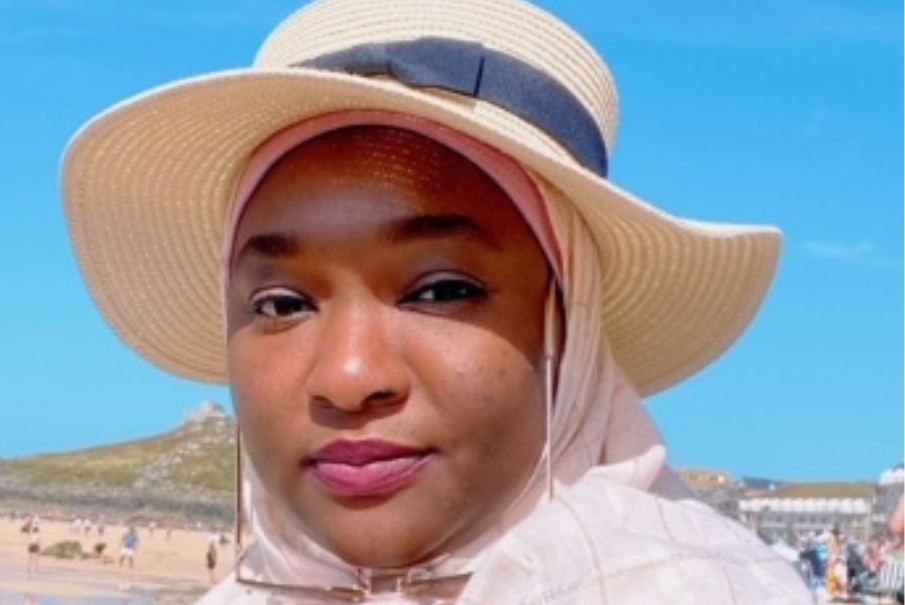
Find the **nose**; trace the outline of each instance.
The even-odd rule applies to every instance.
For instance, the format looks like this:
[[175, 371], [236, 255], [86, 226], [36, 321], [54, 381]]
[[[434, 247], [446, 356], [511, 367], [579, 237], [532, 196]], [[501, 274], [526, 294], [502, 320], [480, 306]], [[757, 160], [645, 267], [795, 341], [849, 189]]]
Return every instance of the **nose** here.
[[306, 391], [311, 404], [349, 413], [359, 412], [378, 406], [386, 406], [400, 403], [408, 397], [410, 384], [407, 365], [400, 354], [400, 344], [394, 329], [394, 309], [374, 301], [369, 303], [339, 304], [321, 309], [317, 322], [315, 357], [306, 382]]

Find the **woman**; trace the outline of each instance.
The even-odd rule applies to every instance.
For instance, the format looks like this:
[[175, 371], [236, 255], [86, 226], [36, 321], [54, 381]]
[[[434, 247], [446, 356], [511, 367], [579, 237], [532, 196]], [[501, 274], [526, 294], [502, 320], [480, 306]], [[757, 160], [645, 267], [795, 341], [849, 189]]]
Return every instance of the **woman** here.
[[754, 316], [775, 271], [780, 239], [775, 229], [686, 223], [623, 193], [605, 179], [618, 113], [610, 74], [594, 50], [563, 24], [534, 7], [510, 0], [324, 0], [302, 9], [281, 25], [264, 45], [254, 67], [181, 82], [130, 100], [86, 125], [66, 152], [64, 190], [74, 247], [98, 305], [126, 342], [159, 366], [192, 379], [230, 382], [243, 445], [239, 562], [235, 573], [203, 599], [203, 603], [413, 602], [478, 604], [807, 603], [809, 594], [791, 568], [743, 528], [690, 500], [665, 462], [665, 448], [640, 399], [697, 373], [730, 345]]

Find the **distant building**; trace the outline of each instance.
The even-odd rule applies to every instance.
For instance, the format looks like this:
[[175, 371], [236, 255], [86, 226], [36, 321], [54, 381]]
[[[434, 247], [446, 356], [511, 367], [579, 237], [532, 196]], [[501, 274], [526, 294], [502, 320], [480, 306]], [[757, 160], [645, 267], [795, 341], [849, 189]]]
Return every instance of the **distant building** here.
[[836, 526], [843, 532], [859, 539], [867, 539], [874, 531], [876, 485], [869, 483], [790, 483], [769, 492], [754, 492], [739, 503], [739, 520], [759, 533], [769, 541], [781, 539], [794, 544], [799, 536], [812, 532], [816, 533]]
[[903, 464], [898, 464], [882, 473], [878, 480], [876, 508], [877, 524], [886, 523], [893, 513], [897, 504], [898, 500], [902, 495], [905, 488], [905, 469], [903, 469]]
[[788, 484], [788, 482], [774, 479], [758, 477], [745, 477], [741, 480], [744, 484], [746, 494], [750, 496], [756, 493], [767, 493], [772, 492]]
[[681, 469], [679, 472], [680, 477], [688, 486], [695, 490], [704, 490], [727, 487], [735, 483], [733, 476], [729, 473], [721, 470], [703, 469]]
[[208, 400], [202, 402], [198, 409], [186, 413], [185, 424], [193, 424], [203, 422], [209, 419], [218, 418], [227, 418], [228, 414], [223, 406], [216, 402]]
[[905, 469], [901, 463], [883, 472], [876, 483], [866, 482], [788, 482], [765, 478], [736, 478], [726, 470], [691, 468], [679, 469], [678, 474], [685, 484], [702, 500], [724, 515], [745, 524], [769, 541], [781, 539], [793, 544], [802, 536], [838, 527], [843, 532], [859, 540], [885, 533], [888, 521], [905, 487]]
[[738, 504], [742, 495], [743, 486], [728, 472], [722, 470], [687, 468], [678, 471], [680, 478], [698, 497], [722, 514], [730, 518], [737, 519], [739, 515]]

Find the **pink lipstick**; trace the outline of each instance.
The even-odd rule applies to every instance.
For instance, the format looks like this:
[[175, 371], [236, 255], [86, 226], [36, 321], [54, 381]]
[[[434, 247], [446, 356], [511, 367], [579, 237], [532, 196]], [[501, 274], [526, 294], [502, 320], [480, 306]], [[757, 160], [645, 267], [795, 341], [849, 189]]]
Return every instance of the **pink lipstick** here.
[[427, 468], [432, 456], [431, 451], [378, 440], [342, 441], [333, 442], [320, 450], [307, 462], [313, 476], [335, 494], [347, 497], [367, 497], [387, 495], [409, 484]]

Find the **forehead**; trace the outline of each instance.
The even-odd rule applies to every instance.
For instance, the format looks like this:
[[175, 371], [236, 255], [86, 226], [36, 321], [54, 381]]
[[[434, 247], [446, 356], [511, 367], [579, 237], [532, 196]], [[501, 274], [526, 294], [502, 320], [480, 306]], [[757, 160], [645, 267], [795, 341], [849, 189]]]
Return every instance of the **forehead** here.
[[[327, 197], [335, 220], [342, 220], [344, 213], [369, 212], [383, 215], [421, 213], [453, 213], [478, 218], [486, 227], [528, 232], [523, 217], [502, 188], [482, 168], [454, 150], [421, 134], [390, 126], [354, 126], [333, 131], [314, 138], [289, 151], [270, 168], [251, 197], [242, 218], [242, 223], [284, 221], [291, 215], [297, 220], [318, 201], [323, 203]], [[318, 220], [324, 219], [322, 207]]]

